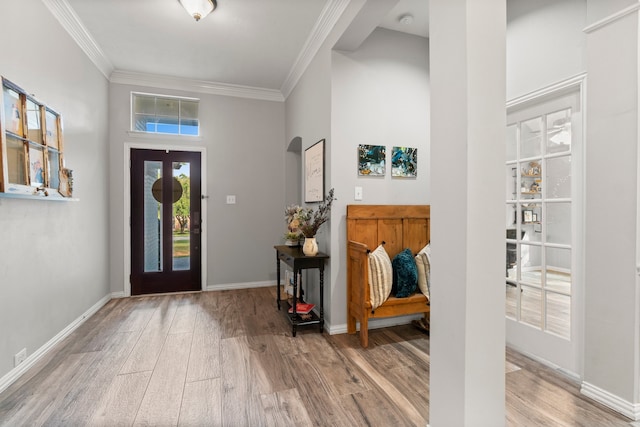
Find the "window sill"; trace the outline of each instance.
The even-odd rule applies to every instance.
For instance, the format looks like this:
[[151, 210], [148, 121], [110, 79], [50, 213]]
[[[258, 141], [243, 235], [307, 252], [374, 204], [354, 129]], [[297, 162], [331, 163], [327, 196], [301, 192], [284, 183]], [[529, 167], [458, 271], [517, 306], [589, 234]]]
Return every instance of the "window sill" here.
[[152, 133], [133, 131], [127, 131], [127, 134], [131, 137], [137, 139], [157, 140], [166, 141], [175, 141], [176, 139], [185, 141], [189, 141], [198, 142], [203, 140], [202, 136], [183, 135], [173, 134], [164, 134]]

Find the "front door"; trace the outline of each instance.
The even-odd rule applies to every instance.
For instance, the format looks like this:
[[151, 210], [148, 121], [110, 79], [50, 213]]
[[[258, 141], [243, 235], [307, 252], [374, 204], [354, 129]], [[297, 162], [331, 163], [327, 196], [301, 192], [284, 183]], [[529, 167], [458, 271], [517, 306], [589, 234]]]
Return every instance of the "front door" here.
[[201, 290], [201, 176], [200, 172], [201, 152], [131, 149], [131, 295]]

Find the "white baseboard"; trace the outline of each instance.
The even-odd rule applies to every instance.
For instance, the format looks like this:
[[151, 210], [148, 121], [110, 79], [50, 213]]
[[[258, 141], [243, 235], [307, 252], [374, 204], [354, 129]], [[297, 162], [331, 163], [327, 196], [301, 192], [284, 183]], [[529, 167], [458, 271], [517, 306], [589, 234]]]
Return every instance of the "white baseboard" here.
[[592, 384], [583, 381], [580, 390], [582, 394], [598, 402], [635, 421], [640, 421], [640, 404], [636, 403], [635, 404], [627, 401], [615, 395]]
[[262, 281], [260, 282], [248, 282], [236, 283], [224, 284], [208, 285], [206, 288], [207, 291], [230, 290], [243, 289], [264, 287], [275, 286], [275, 281]]
[[527, 357], [547, 367], [552, 369], [557, 372], [557, 373], [566, 377], [578, 384], [581, 382], [581, 376], [577, 373], [568, 370], [563, 368], [558, 365], [553, 363], [548, 360], [526, 351], [519, 347], [507, 342], [506, 345], [510, 348]]
[[108, 302], [113, 298], [110, 294], [105, 296], [51, 339], [41, 347], [34, 352], [21, 363], [0, 379], [0, 394], [22, 376], [27, 371], [33, 366], [55, 346], [63, 340], [74, 331]]
[[118, 292], [114, 292], [111, 294], [111, 298], [114, 299], [125, 298], [126, 296], [123, 290]]
[[[401, 316], [387, 318], [373, 319], [369, 319], [369, 330], [388, 327], [408, 324], [415, 319], [419, 319], [424, 317], [420, 314], [417, 315]], [[331, 335], [347, 333], [347, 324], [340, 324], [334, 326], [330, 325], [325, 327], [329, 333]], [[356, 329], [360, 331], [360, 325], [358, 321], [356, 324]]]

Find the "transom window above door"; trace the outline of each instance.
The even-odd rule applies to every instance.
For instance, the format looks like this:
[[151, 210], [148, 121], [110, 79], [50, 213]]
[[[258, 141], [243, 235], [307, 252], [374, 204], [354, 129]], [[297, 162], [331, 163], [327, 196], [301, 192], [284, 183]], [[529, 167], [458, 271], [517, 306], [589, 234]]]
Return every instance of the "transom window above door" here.
[[131, 97], [131, 130], [136, 132], [159, 134], [199, 136], [199, 99], [178, 97], [132, 92]]

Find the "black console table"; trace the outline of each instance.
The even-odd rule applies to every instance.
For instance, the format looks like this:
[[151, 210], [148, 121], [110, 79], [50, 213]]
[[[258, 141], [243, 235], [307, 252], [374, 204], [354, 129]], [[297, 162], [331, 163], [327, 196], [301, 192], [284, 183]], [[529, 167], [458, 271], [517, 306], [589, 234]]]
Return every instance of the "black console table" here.
[[[293, 268], [293, 304], [290, 306], [287, 302], [287, 317], [290, 321], [292, 325], [292, 333], [295, 338], [296, 335], [296, 329], [298, 325], [305, 325], [318, 324], [320, 332], [323, 332], [324, 320], [323, 304], [324, 294], [324, 265], [329, 256], [323, 253], [319, 252], [314, 256], [306, 256], [303, 252], [301, 246], [290, 246], [280, 245], [275, 247], [277, 254], [277, 306], [279, 311], [281, 307], [280, 283], [281, 275], [280, 261], [281, 261]], [[297, 286], [298, 272], [303, 269], [312, 269], [314, 268], [319, 269], [320, 300], [319, 301], [319, 315], [311, 311], [308, 319], [304, 319], [296, 312], [298, 291]], [[293, 307], [293, 313], [288, 313], [289, 307]]]

